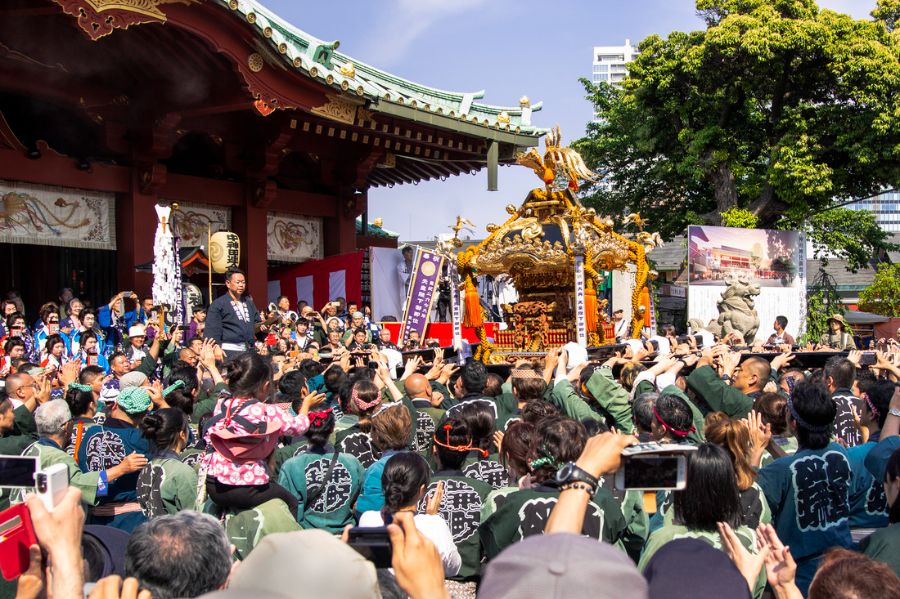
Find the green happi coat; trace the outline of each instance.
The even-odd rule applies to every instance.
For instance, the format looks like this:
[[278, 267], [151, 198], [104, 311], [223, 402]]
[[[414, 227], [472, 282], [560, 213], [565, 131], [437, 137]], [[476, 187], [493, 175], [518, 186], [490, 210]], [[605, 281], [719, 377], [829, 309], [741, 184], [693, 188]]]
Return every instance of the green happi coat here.
[[[226, 511], [225, 516], [225, 530], [230, 543], [236, 547], [234, 557], [238, 560], [244, 560], [251, 551], [268, 534], [297, 531], [301, 529], [285, 503], [279, 499], [272, 499], [254, 508], [240, 511]], [[207, 501], [207, 509], [215, 510], [215, 505]]]
[[196, 502], [198, 479], [196, 471], [189, 465], [182, 462], [178, 455], [171, 452], [164, 452], [153, 458], [140, 472], [137, 483], [137, 499], [143, 513], [148, 519], [164, 515], [170, 515], [185, 510], [193, 510]]
[[631, 433], [634, 429], [629, 393], [615, 381], [610, 368], [602, 367], [595, 370], [585, 385], [594, 400], [586, 401], [569, 381], [560, 381], [553, 386], [552, 398], [554, 403], [569, 417], [579, 421], [586, 419], [599, 420], [617, 428], [621, 433]]
[[0, 437], [0, 455], [20, 455], [24, 449], [25, 449], [37, 440], [36, 427], [32, 412], [23, 405], [14, 409], [14, 423], [12, 431], [7, 435]]
[[[444, 494], [438, 513], [447, 523], [462, 561], [462, 565], [458, 574], [453, 580], [474, 580], [480, 576], [482, 551], [479, 529], [482, 508], [486, 499], [492, 490], [490, 485], [464, 476], [461, 471], [444, 470], [435, 473], [426, 492], [426, 498], [435, 490], [439, 481], [444, 481]], [[425, 497], [418, 505], [420, 514], [425, 512]]]
[[[489, 561], [507, 547], [529, 536], [542, 534], [550, 513], [558, 500], [559, 489], [547, 485], [534, 488], [521, 489], [505, 495], [498, 495], [493, 498], [496, 509], [481, 525], [480, 530], [485, 555]], [[609, 492], [600, 487], [589, 504], [582, 531], [583, 535], [612, 544], [618, 543], [626, 528], [626, 523], [619, 505]]]
[[319, 487], [325, 477], [334, 453], [333, 447], [328, 449], [301, 453], [287, 460], [282, 466], [278, 481], [281, 485], [298, 498], [298, 522], [303, 529], [318, 528], [333, 534], [339, 534], [346, 525], [354, 523], [353, 509], [361, 490], [365, 470], [359, 460], [350, 454], [340, 453], [328, 479], [325, 489], [310, 503], [310, 491]]
[[[637, 567], [643, 572], [653, 555], [663, 546], [671, 541], [683, 538], [695, 538], [705, 541], [717, 549], [722, 550], [721, 538], [718, 531], [689, 530], [686, 526], [669, 523], [651, 534], [645, 547]], [[745, 549], [754, 554], [757, 552], [755, 532], [746, 526], [742, 526], [734, 530], [735, 534]], [[766, 573], [764, 568], [760, 573], [753, 594], [756, 599], [762, 596], [766, 583]]]
[[65, 452], [54, 442], [46, 438], [42, 438], [25, 449], [22, 455], [29, 456], [36, 456], [40, 458], [40, 467], [45, 468], [57, 464], [65, 464], [68, 470], [70, 486], [78, 488], [82, 493], [82, 502], [89, 505], [96, 505], [98, 500], [98, 486], [100, 482], [100, 472], [82, 472], [72, 456]]

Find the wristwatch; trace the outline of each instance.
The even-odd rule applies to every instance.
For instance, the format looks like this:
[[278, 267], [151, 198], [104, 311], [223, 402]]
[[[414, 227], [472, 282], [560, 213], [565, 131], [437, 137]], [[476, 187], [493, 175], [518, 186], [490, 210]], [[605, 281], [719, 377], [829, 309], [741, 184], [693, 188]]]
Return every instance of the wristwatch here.
[[900, 409], [896, 408], [890, 408], [889, 410], [889, 414], [896, 417], [900, 417]]
[[557, 471], [556, 478], [556, 482], [559, 487], [576, 482], [587, 483], [595, 492], [599, 483], [598, 479], [586, 471], [575, 464], [571, 462], [564, 465]]

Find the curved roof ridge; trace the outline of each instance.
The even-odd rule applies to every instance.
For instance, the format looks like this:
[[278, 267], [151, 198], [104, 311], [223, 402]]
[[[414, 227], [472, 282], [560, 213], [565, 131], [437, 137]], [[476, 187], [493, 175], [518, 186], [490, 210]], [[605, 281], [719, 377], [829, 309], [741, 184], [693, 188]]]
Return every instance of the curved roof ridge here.
[[[547, 130], [530, 124], [531, 113], [541, 110], [543, 103], [539, 102], [531, 105], [505, 106], [487, 104], [474, 101], [484, 97], [485, 90], [470, 92], [457, 92], [440, 89], [414, 82], [338, 52], [336, 42], [327, 42], [297, 27], [268, 9], [258, 0], [216, 0], [218, 4], [231, 11], [243, 14], [246, 20], [269, 42], [285, 63], [322, 83], [338, 89], [356, 89], [357, 94], [373, 100], [383, 100], [412, 106], [427, 111], [443, 113], [487, 127], [515, 128], [518, 133], [533, 136], [543, 135]], [[353, 64], [354, 76], [345, 75], [340, 68]], [[481, 120], [472, 116], [465, 116], [479, 114]]]

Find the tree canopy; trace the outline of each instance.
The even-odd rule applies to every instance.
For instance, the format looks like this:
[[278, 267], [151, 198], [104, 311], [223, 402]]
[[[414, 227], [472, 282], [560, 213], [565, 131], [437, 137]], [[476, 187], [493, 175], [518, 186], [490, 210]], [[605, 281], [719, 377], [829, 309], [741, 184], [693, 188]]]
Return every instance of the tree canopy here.
[[859, 300], [860, 309], [866, 311], [887, 316], [896, 317], [900, 316], [900, 264], [880, 264], [877, 272], [871, 285], [860, 292]]
[[[759, 228], [816, 228], [816, 223], [832, 231], [846, 221], [847, 214], [826, 209], [845, 200], [869, 196], [900, 183], [900, 32], [892, 31], [900, 10], [900, 0], [880, 0], [871, 20], [859, 20], [828, 10], [820, 10], [813, 0], [697, 0], [696, 8], [708, 27], [701, 31], [671, 33], [666, 39], [655, 34], [643, 40], [620, 88], [584, 82], [598, 119], [588, 125], [587, 136], [574, 143], [592, 169], [605, 175], [605, 182], [586, 188], [585, 202], [606, 214], [617, 215], [639, 210], [665, 238], [682, 232], [689, 223], [723, 224], [722, 213], [735, 215], [734, 209], [743, 209], [757, 217]], [[883, 246], [856, 238], [870, 256]], [[840, 255], [851, 260], [859, 256], [854, 247], [837, 249]], [[824, 233], [819, 238], [841, 241]]]

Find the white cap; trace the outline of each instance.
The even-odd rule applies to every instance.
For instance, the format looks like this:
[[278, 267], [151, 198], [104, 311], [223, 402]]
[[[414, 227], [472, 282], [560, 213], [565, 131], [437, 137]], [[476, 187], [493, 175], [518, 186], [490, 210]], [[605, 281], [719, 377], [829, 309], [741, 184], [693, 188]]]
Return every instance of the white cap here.
[[588, 361], [587, 349], [574, 342], [568, 342], [563, 348], [567, 353], [567, 370], [570, 371]]
[[128, 336], [133, 337], [146, 336], [145, 326], [142, 324], [135, 324], [129, 328]]

